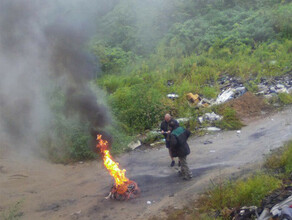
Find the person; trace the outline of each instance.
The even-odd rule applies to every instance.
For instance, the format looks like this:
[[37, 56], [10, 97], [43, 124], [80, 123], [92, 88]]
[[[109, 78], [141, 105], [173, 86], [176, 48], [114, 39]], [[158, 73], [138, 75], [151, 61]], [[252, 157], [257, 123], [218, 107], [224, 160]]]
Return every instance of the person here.
[[169, 135], [171, 131], [169, 125], [169, 123], [171, 123], [177, 126], [179, 126], [179, 125], [178, 121], [172, 118], [170, 114], [165, 114], [164, 121], [162, 121], [161, 126], [161, 132], [164, 136], [165, 137], [166, 149], [167, 147], [169, 151], [169, 155], [171, 159], [171, 163], [170, 165], [172, 168], [175, 164], [174, 158], [171, 153], [170, 148], [169, 150], [170, 144], [169, 139]]
[[179, 173], [183, 178], [185, 180], [190, 180], [192, 177], [192, 173], [189, 168], [187, 162], [187, 155], [191, 154], [190, 153], [190, 149], [187, 140], [190, 135], [190, 131], [187, 130], [182, 127], [177, 126], [177, 124], [170, 122], [169, 125], [172, 131], [170, 134], [169, 141], [169, 147], [172, 156], [177, 156], [179, 159], [181, 165], [181, 169]]

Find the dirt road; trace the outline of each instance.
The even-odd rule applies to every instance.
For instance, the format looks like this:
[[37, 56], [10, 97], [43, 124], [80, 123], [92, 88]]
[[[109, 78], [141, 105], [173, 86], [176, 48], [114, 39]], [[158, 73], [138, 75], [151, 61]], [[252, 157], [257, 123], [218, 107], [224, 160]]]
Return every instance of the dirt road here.
[[280, 146], [286, 141], [292, 139], [292, 106], [279, 113], [275, 113], [271, 116], [251, 122], [239, 132], [233, 131], [214, 133], [198, 138], [190, 138], [189, 142], [192, 153], [188, 158], [189, 165], [193, 173], [194, 178], [190, 181], [183, 181], [176, 175], [177, 167], [170, 169], [168, 153], [163, 145], [159, 148], [145, 151], [136, 150], [115, 159], [120, 163], [121, 167], [127, 170], [126, 176], [137, 182], [142, 192], [140, 198], [124, 202], [103, 199], [108, 193], [113, 181], [100, 161], [95, 161], [70, 165], [60, 165], [52, 164], [40, 159], [33, 158], [28, 155], [20, 155], [5, 149], [0, 149], [0, 212], [21, 200], [21, 219], [136, 219], [144, 219], [153, 215], [164, 216], [162, 209], [169, 206], [181, 207], [209, 185], [210, 179], [220, 175], [227, 175], [243, 169], [250, 164], [261, 161], [266, 153]]

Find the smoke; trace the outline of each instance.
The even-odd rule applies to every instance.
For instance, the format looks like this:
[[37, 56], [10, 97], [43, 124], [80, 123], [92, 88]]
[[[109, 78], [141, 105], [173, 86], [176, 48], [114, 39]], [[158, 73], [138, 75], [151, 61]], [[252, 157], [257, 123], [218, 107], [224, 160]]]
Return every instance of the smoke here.
[[88, 121], [92, 129], [102, 128], [108, 121], [105, 107], [99, 104], [97, 95], [89, 87], [89, 81], [94, 78], [98, 70], [95, 59], [84, 49], [90, 36], [92, 36], [96, 19], [112, 7], [112, 3], [106, 3], [106, 1], [83, 1], [79, 0], [65, 1], [51, 0], [53, 1], [29, 0], [24, 1], [18, 0], [1, 0], [0, 9], [0, 130], [1, 146], [6, 145], [13, 147], [32, 148], [38, 145], [38, 136], [47, 128], [52, 120], [52, 115], [46, 93], [53, 87], [61, 88], [65, 96], [65, 110], [68, 117], [72, 114], [77, 115], [83, 120]]

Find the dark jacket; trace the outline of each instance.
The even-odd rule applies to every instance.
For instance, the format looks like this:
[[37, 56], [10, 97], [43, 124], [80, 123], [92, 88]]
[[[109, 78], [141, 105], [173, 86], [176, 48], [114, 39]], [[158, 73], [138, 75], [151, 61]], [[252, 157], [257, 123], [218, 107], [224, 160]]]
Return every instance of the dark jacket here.
[[178, 127], [172, 131], [170, 137], [170, 148], [172, 156], [173, 157], [183, 157], [188, 155], [189, 153], [190, 155], [190, 150], [187, 140], [190, 135], [190, 131], [187, 130], [181, 127]]
[[[172, 119], [168, 122], [165, 121], [165, 120], [162, 122], [160, 127], [162, 131], [163, 130], [165, 132], [169, 131], [170, 130], [171, 132], [171, 127], [169, 126], [170, 124], [173, 125], [173, 124], [178, 127], [179, 125], [178, 121], [174, 119]], [[167, 134], [163, 134], [165, 138], [167, 138]]]

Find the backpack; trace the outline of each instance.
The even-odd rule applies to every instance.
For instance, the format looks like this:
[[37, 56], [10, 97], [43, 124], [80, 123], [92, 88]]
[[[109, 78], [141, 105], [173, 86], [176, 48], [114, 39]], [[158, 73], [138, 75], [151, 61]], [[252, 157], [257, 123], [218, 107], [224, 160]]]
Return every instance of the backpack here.
[[185, 156], [189, 154], [190, 152], [189, 146], [188, 145], [186, 141], [190, 135], [190, 131], [182, 127], [178, 127], [172, 131], [171, 134], [171, 149], [173, 156], [174, 157], [179, 156]]

